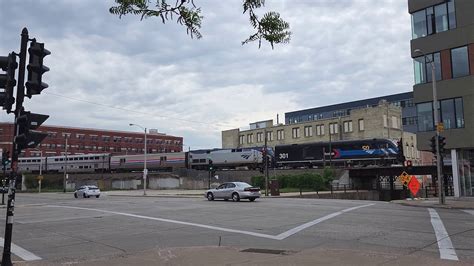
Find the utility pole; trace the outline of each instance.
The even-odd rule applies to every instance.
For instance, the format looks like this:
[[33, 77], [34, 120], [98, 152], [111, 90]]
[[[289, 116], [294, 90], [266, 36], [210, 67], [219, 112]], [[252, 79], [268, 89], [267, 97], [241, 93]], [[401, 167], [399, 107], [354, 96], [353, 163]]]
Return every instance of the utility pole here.
[[264, 137], [264, 153], [265, 158], [261, 158], [264, 160], [265, 164], [265, 196], [268, 196], [268, 189], [269, 175], [268, 162], [268, 158], [267, 141], [267, 132], [265, 128], [264, 132], [265, 136]]
[[63, 184], [63, 193], [66, 193], [66, 184], [67, 172], [67, 168], [68, 164], [67, 163], [68, 159], [67, 154], [68, 154], [67, 150], [68, 144], [68, 137], [69, 136], [65, 135], [65, 165], [64, 169]]

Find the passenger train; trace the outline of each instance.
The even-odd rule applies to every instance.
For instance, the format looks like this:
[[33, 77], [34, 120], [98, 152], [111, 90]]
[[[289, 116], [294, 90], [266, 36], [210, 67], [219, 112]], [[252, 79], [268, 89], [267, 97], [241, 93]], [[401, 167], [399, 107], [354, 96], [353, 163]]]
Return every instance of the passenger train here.
[[[364, 166], [371, 165], [384, 165], [396, 163], [397, 155], [399, 151], [396, 144], [392, 140], [384, 139], [370, 139], [364, 140], [325, 142], [285, 145], [277, 145], [274, 149], [268, 148], [266, 153], [274, 167], [285, 168], [305, 167], [309, 168], [332, 164], [341, 166], [356, 165]], [[211, 160], [215, 169], [261, 169], [264, 156], [263, 147], [254, 147], [250, 148], [220, 149], [197, 150], [186, 152], [164, 153], [157, 153], [147, 154], [147, 170], [152, 171], [168, 171], [180, 168], [207, 170]], [[37, 172], [41, 171], [46, 172], [63, 172], [66, 166], [69, 173], [76, 172], [93, 172], [110, 171], [114, 172], [127, 171], [142, 171], [144, 166], [144, 155], [113, 155], [105, 153], [93, 154], [43, 157], [27, 157], [19, 158], [18, 166], [20, 172]]]

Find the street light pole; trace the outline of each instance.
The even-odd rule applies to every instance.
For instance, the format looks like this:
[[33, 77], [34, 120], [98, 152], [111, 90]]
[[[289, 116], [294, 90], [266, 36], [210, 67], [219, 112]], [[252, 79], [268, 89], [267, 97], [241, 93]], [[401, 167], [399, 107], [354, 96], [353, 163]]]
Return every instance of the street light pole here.
[[443, 187], [444, 180], [442, 175], [441, 160], [440, 152], [439, 147], [439, 138], [440, 134], [438, 126], [440, 120], [438, 110], [439, 110], [438, 105], [436, 85], [436, 77], [435, 64], [433, 60], [427, 57], [425, 53], [420, 49], [415, 49], [414, 53], [422, 54], [425, 60], [429, 62], [431, 67], [432, 90], [433, 98], [434, 121], [436, 137], [435, 135], [436, 155], [437, 172], [438, 180], [438, 184], [439, 204], [445, 204], [445, 197]]
[[129, 126], [136, 126], [144, 130], [144, 160], [143, 179], [144, 183], [143, 188], [143, 195], [146, 196], [146, 192], [147, 174], [147, 129], [137, 124], [134, 124], [130, 123]]

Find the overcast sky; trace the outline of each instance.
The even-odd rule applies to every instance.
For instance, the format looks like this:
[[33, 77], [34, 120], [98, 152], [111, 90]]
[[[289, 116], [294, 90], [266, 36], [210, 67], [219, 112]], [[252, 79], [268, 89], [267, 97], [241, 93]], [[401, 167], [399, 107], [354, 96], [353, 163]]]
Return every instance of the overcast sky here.
[[[139, 130], [128, 126], [131, 122], [171, 135], [184, 137], [185, 149], [221, 147], [221, 131], [234, 128], [248, 128], [248, 123], [274, 118], [280, 113], [280, 122], [284, 120], [285, 112], [410, 91], [413, 84], [412, 62], [409, 49], [410, 23], [406, 0], [267, 0], [266, 5], [259, 13], [270, 10], [278, 11], [290, 25], [292, 33], [291, 43], [277, 46], [272, 50], [269, 44], [264, 42], [259, 50], [257, 42], [242, 46], [241, 42], [252, 33], [247, 16], [242, 14], [242, 0], [194, 0], [195, 4], [201, 7], [204, 18], [201, 31], [203, 38], [198, 40], [189, 38], [184, 27], [172, 22], [163, 25], [160, 19], [152, 18], [140, 21], [139, 17], [129, 15], [120, 19], [107, 11], [114, 4], [114, 0], [0, 0], [0, 56], [13, 51], [19, 52], [20, 34], [23, 27], [27, 27], [31, 38], [35, 38], [52, 52], [44, 61], [51, 70], [42, 77], [50, 87], [31, 99], [25, 98], [26, 111], [51, 115], [45, 124], [51, 125], [132, 131]], [[1, 113], [1, 122], [13, 122], [13, 116]]]

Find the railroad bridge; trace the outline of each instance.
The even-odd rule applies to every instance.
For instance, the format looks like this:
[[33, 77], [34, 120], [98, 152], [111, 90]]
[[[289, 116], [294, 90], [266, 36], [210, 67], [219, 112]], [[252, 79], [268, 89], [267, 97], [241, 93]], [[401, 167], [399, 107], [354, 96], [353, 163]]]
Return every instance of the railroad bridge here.
[[[420, 191], [418, 194], [423, 197], [433, 196], [437, 197], [437, 183], [438, 185], [437, 169], [435, 165], [430, 166], [392, 167], [382, 167], [354, 168], [348, 169], [351, 182], [361, 189], [372, 190], [376, 190], [380, 191], [380, 200], [390, 200], [403, 199], [409, 197], [409, 192], [406, 187], [402, 183], [400, 177], [404, 172], [411, 176], [431, 176], [431, 182], [422, 182], [422, 186]], [[452, 168], [451, 166], [443, 166], [444, 190], [446, 196], [453, 196]]]

